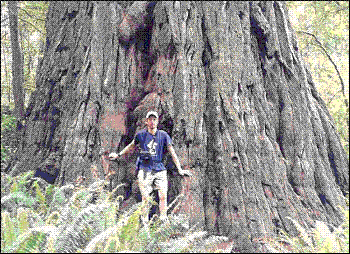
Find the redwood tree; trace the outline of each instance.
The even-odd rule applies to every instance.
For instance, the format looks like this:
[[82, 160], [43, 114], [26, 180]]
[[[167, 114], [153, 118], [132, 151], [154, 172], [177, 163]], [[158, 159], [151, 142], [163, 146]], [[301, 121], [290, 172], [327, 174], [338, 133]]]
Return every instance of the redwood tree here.
[[342, 221], [339, 205], [345, 206], [344, 196], [349, 184], [348, 161], [332, 119], [302, 59], [295, 34], [290, 24], [285, 4], [280, 2], [177, 2], [51, 2], [46, 22], [47, 36], [44, 56], [38, 67], [36, 85], [26, 112], [26, 126], [16, 160], [11, 165], [12, 175], [40, 167], [41, 171], [58, 169], [57, 185], [71, 183], [82, 174], [88, 184], [96, 180], [95, 170], [102, 180], [110, 170], [115, 170], [114, 186], [122, 182], [129, 183], [123, 192], [128, 201], [135, 202], [139, 194], [134, 175], [136, 152], [113, 164], [105, 158], [107, 153], [123, 149], [143, 126], [147, 110], [157, 110], [160, 115], [160, 128], [168, 132], [173, 140], [174, 146], [184, 168], [192, 170], [194, 177], [181, 181], [170, 158], [166, 158], [169, 175], [169, 202], [182, 191], [186, 194], [174, 212], [188, 214], [191, 226], [197, 223], [212, 233], [229, 236], [235, 240], [235, 249], [251, 251], [259, 247], [256, 238], [275, 235], [281, 228], [292, 234], [298, 233], [289, 216], [307, 228], [312, 227], [316, 219], [338, 226]]
[[18, 1], [8, 1], [9, 22], [10, 26], [11, 49], [12, 53], [12, 81], [13, 93], [15, 105], [14, 114], [16, 118], [17, 122], [17, 128], [21, 129], [22, 124], [21, 123], [23, 116], [24, 107], [24, 103], [23, 84], [24, 86], [23, 57], [22, 52], [19, 41], [18, 18]]

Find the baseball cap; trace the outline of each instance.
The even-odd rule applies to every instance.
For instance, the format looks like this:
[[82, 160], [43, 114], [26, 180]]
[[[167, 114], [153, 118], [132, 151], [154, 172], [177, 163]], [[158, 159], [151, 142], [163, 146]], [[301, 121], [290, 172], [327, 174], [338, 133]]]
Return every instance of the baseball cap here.
[[148, 118], [152, 115], [156, 117], [156, 118], [160, 118], [158, 117], [158, 113], [155, 111], [149, 111], [146, 116], [146, 118]]

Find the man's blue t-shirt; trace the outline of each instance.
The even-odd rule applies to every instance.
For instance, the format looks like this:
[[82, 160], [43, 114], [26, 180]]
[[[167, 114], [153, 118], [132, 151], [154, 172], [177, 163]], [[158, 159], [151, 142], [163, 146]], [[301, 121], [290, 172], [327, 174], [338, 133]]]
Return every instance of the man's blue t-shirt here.
[[162, 162], [167, 146], [172, 144], [172, 141], [170, 137], [166, 132], [161, 130], [157, 130], [154, 136], [145, 129], [137, 133], [134, 140], [136, 145], [140, 144], [141, 150], [146, 151], [150, 153], [152, 159], [149, 163], [142, 161], [138, 156], [136, 164], [138, 169], [144, 169], [145, 171], [149, 171], [153, 170], [158, 171], [167, 170]]

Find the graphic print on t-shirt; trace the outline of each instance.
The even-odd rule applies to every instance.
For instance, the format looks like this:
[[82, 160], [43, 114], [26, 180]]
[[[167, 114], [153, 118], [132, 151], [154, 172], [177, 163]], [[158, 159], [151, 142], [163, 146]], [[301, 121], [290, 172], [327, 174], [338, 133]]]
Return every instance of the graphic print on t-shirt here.
[[154, 140], [153, 138], [147, 145], [149, 153], [153, 156], [156, 155], [156, 148], [157, 144]]

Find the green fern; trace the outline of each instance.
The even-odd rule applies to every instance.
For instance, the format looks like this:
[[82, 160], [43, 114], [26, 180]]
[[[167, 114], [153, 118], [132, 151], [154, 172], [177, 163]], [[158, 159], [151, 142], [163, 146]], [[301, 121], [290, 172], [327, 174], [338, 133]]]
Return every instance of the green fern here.
[[60, 215], [59, 212], [55, 211], [56, 212], [51, 213], [48, 217], [46, 221], [46, 225], [48, 226], [51, 225], [57, 226]]
[[349, 253], [349, 212], [348, 208], [347, 210], [340, 208], [344, 215], [345, 220], [343, 224], [334, 230], [334, 232], [324, 239], [320, 238], [321, 231], [324, 231], [324, 228], [320, 228], [317, 232], [315, 232], [316, 237], [323, 239], [318, 241], [322, 243], [321, 244], [318, 250], [318, 251], [325, 252], [340, 252]]
[[74, 207], [77, 211], [78, 213], [83, 207], [84, 209], [84, 204], [87, 202], [85, 202], [89, 194], [89, 190], [84, 187], [82, 187], [76, 191], [73, 195], [71, 199], [71, 203], [72, 207]]
[[55, 210], [60, 208], [63, 205], [61, 205], [66, 199], [64, 193], [59, 189], [54, 187], [52, 191], [53, 191], [52, 200], [49, 205], [48, 212], [46, 213], [50, 214]]
[[[142, 207], [140, 204], [136, 204], [134, 207], [130, 208], [130, 210], [121, 216], [118, 221], [116, 225], [106, 230], [106, 232], [110, 232], [105, 239], [103, 236], [104, 233], [99, 237], [100, 239], [94, 241], [93, 245], [89, 246], [90, 250], [94, 249], [96, 252], [97, 246], [102, 249], [103, 247], [103, 252], [114, 252], [121, 251], [130, 250], [130, 248], [134, 243], [132, 238], [130, 243], [130, 238], [135, 237], [135, 232], [136, 232], [135, 227], [129, 224], [135, 222], [137, 216], [137, 222], [138, 224], [139, 215], [141, 212]], [[134, 235], [128, 235], [125, 240], [124, 236], [128, 232]], [[114, 230], [110, 233], [111, 229]], [[138, 227], [138, 225], [135, 226]]]
[[36, 171], [33, 170], [23, 173], [20, 175], [18, 177], [19, 186], [20, 190], [25, 191], [25, 185], [29, 179], [33, 177], [35, 173], [35, 172]]
[[[86, 247], [83, 251], [83, 252], [88, 253], [111, 252], [113, 251], [110, 248], [113, 248], [113, 242], [112, 244], [113, 238], [117, 238], [117, 234], [120, 229], [120, 225], [115, 225], [105, 230], [93, 238]], [[115, 245], [113, 250], [114, 252], [116, 250]], [[118, 247], [119, 245], [119, 239], [118, 241]], [[116, 243], [115, 241], [114, 244]]]
[[17, 218], [18, 224], [19, 234], [21, 234], [28, 231], [29, 227], [28, 216], [28, 211], [25, 209], [21, 207], [20, 207], [17, 212]]
[[15, 241], [16, 237], [15, 226], [13, 221], [10, 217], [10, 214], [6, 211], [1, 213], [1, 230], [2, 240], [4, 240], [3, 244], [1, 245], [2, 247], [2, 252], [7, 246], [11, 246], [14, 241]]
[[[131, 216], [134, 212], [138, 210], [139, 204], [137, 204], [119, 218], [117, 222], [112, 219], [108, 218], [109, 214], [113, 213], [113, 206], [116, 210], [119, 209], [119, 204], [118, 200], [122, 198], [122, 196], [118, 196], [114, 205], [112, 202], [104, 203], [111, 210], [105, 209], [105, 221], [108, 221], [111, 226], [106, 228], [105, 230], [91, 240], [90, 242], [83, 252], [115, 252], [123, 249], [120, 242], [120, 233], [123, 228], [129, 221]], [[106, 198], [103, 194], [102, 196]]]
[[45, 198], [47, 202], [47, 206], [49, 206], [53, 199], [53, 195], [55, 191], [56, 187], [53, 185], [51, 184], [47, 186], [45, 192]]
[[28, 179], [34, 176], [34, 172], [33, 170], [21, 174], [13, 178], [10, 177], [8, 178], [9, 182], [13, 181], [13, 183], [11, 187], [10, 186], [10, 191], [11, 193], [18, 192], [26, 192], [26, 189], [25, 184], [26, 184]]
[[43, 252], [45, 248], [45, 244], [47, 240], [48, 235], [56, 229], [53, 227], [39, 227], [37, 228], [33, 228], [29, 230], [29, 231], [18, 236], [18, 237], [14, 243], [10, 246], [5, 249], [5, 252], [19, 252], [32, 253]]
[[[79, 213], [70, 224], [66, 228], [63, 224], [59, 229], [60, 233], [55, 240], [55, 249], [59, 252], [66, 251], [73, 252], [80, 248], [84, 248], [88, 245], [90, 241], [104, 230], [104, 224], [103, 226], [104, 217], [103, 213], [107, 207], [106, 203], [101, 205], [92, 204], [87, 207], [83, 209]], [[61, 220], [68, 221], [64, 217], [64, 213], [60, 219]]]
[[28, 195], [28, 194], [21, 192], [13, 192], [15, 193], [10, 193], [10, 194], [4, 197], [2, 197], [1, 202], [1, 204], [11, 203], [12, 205], [10, 206], [15, 207], [20, 206], [33, 207], [36, 202], [36, 200]]
[[[316, 228], [310, 232], [306, 232], [304, 228], [300, 224], [295, 221], [291, 219], [294, 224], [300, 233], [297, 237], [293, 237], [289, 236], [286, 232], [282, 231], [282, 235], [274, 239], [264, 239], [270, 246], [280, 252], [310, 252], [314, 253], [319, 252], [330, 253], [335, 253], [340, 252], [345, 253], [349, 253], [349, 210], [348, 206], [340, 209], [344, 214], [344, 223], [332, 232], [330, 231], [328, 227], [324, 222], [320, 221], [316, 221]], [[346, 203], [348, 204], [349, 200], [347, 195], [346, 199]], [[285, 246], [286, 243], [288, 247]], [[308, 238], [312, 238], [312, 240]]]
[[31, 209], [29, 214], [27, 214], [31, 216], [31, 219], [32, 217], [35, 221], [35, 226], [40, 227], [41, 227], [45, 226], [45, 222], [43, 218], [36, 212], [34, 211], [36, 210]]
[[98, 197], [100, 197], [97, 203], [100, 204], [102, 203], [107, 204], [108, 208], [106, 209], [105, 214], [104, 220], [105, 228], [106, 229], [116, 224], [117, 217], [119, 210], [119, 206], [121, 202], [122, 202], [124, 197], [122, 196], [118, 196], [114, 202], [113, 201], [112, 199], [113, 195], [117, 190], [119, 188], [125, 185], [126, 184], [120, 184], [114, 189], [109, 193], [104, 192], [103, 190], [103, 186], [101, 186], [97, 189]]
[[[183, 225], [182, 221], [187, 219], [172, 215], [169, 215], [170, 223], [163, 223], [158, 219], [158, 215], [153, 217], [148, 225], [141, 227], [140, 222], [140, 217], [144, 208], [148, 204], [144, 203], [142, 204], [138, 203], [122, 214], [120, 216], [116, 224], [112, 222], [105, 227], [104, 231], [92, 238], [84, 250], [78, 249], [82, 252], [93, 252], [97, 253], [104, 252], [123, 252], [127, 251], [146, 252], [159, 252], [166, 251], [169, 247], [163, 248], [160, 243], [163, 242], [165, 247], [170, 239], [170, 236], [174, 234], [179, 235], [184, 235], [186, 229], [191, 234], [197, 226], [197, 225], [189, 229]], [[194, 243], [199, 244], [201, 238], [196, 232], [188, 237], [189, 239], [184, 246], [179, 246], [182, 248], [171, 248], [176, 251], [181, 252], [186, 251], [191, 251]], [[111, 199], [108, 193], [102, 193], [101, 197], [106, 198], [105, 204], [110, 210], [106, 209], [104, 213], [106, 217], [111, 215], [109, 213], [114, 213], [112, 209], [114, 206], [117, 210], [119, 204], [118, 200], [121, 196], [117, 198], [116, 202], [112, 205]]]
[[349, 207], [349, 194], [347, 191], [347, 194], [345, 196], [346, 207]]
[[[37, 235], [33, 234], [28, 238], [26, 242], [24, 242], [21, 246], [23, 251], [28, 252], [37, 252], [39, 245], [44, 242], [45, 238], [45, 234], [43, 233], [38, 233], [36, 234]], [[19, 250], [18, 252], [20, 252]]]
[[120, 198], [122, 201], [123, 197], [124, 196], [118, 196], [115, 203], [111, 202], [108, 203], [108, 207], [105, 212], [105, 221], [104, 219], [105, 229], [106, 229], [115, 225], [116, 223], [117, 217], [119, 210], [119, 202]]
[[140, 228], [139, 218], [141, 214], [141, 210], [139, 209], [130, 216], [127, 222], [122, 228], [119, 236], [122, 248], [124, 247], [129, 250], [133, 248], [136, 242], [137, 236], [137, 234]]
[[38, 211], [42, 212], [44, 215], [47, 211], [47, 207], [45, 195], [42, 192], [36, 180], [33, 185], [35, 189], [36, 193], [36, 197], [38, 202], [39, 202], [39, 206]]
[[115, 252], [120, 249], [120, 247], [121, 243], [120, 243], [118, 235], [114, 235], [110, 237], [107, 240], [107, 242], [103, 252], [107, 253], [110, 252]]
[[15, 180], [10, 188], [10, 192], [13, 193], [20, 191], [19, 190], [19, 186], [17, 181], [16, 182]]
[[120, 184], [109, 193], [108, 192], [107, 199], [104, 201], [108, 202], [112, 202], [112, 198], [115, 192], [121, 187], [125, 186], [125, 183], [121, 184]]
[[55, 253], [56, 251], [54, 247], [54, 239], [53, 237], [49, 237], [49, 239], [47, 241], [47, 245], [46, 249], [47, 253]]

